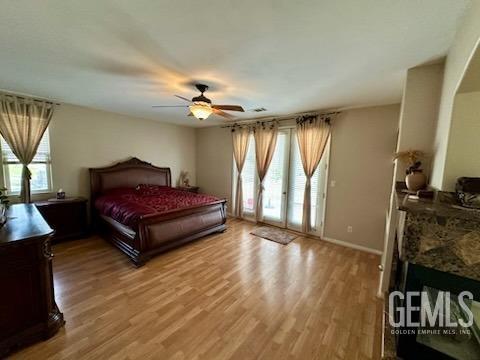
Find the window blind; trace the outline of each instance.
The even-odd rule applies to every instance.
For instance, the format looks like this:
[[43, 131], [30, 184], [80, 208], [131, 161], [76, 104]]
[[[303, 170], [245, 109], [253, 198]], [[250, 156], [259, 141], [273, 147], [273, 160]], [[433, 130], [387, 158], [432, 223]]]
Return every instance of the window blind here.
[[[46, 163], [50, 162], [50, 150], [48, 129], [46, 130], [42, 138], [38, 147], [37, 152], [32, 161], [32, 163]], [[2, 153], [3, 163], [17, 163], [19, 162], [17, 158], [3, 137], [0, 137]]]

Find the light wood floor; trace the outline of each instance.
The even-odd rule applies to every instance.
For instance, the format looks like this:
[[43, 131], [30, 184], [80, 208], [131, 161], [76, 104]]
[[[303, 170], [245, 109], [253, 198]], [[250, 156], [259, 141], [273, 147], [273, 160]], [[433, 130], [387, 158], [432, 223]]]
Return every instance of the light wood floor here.
[[285, 246], [250, 235], [253, 224], [231, 219], [226, 233], [211, 236], [155, 258], [138, 270], [120, 252], [98, 237], [55, 245], [54, 273], [57, 304], [65, 315], [66, 325], [57, 335], [45, 342], [39, 343], [14, 354], [14, 359], [206, 359], [379, 359], [380, 350], [381, 302], [375, 298], [379, 257], [314, 239], [300, 238]]

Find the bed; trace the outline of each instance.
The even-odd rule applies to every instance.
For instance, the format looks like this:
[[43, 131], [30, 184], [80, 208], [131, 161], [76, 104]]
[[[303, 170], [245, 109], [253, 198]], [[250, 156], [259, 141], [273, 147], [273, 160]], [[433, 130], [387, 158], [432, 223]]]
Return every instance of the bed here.
[[154, 255], [216, 232], [226, 231], [226, 200], [206, 195], [196, 194], [172, 188], [170, 168], [157, 167], [136, 158], [135, 158], [106, 167], [89, 169], [90, 175], [92, 225], [96, 231], [129, 257], [136, 266], [142, 266]]

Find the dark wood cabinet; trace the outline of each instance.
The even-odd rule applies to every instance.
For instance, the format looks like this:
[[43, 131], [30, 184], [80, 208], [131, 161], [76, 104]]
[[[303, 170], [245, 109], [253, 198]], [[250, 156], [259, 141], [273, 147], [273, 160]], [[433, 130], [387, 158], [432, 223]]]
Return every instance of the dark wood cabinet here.
[[55, 242], [67, 239], [84, 237], [88, 235], [87, 214], [87, 199], [79, 197], [62, 200], [58, 200], [54, 199], [50, 200], [35, 202], [35, 204], [42, 215], [50, 226], [56, 231], [53, 239]]
[[17, 204], [10, 207], [7, 212], [8, 221], [0, 230], [0, 359], [10, 352], [22, 346], [53, 336], [64, 323], [63, 315], [59, 310], [55, 302], [52, 269], [52, 257], [50, 243], [51, 238], [54, 232], [40, 214], [36, 207], [31, 204]]

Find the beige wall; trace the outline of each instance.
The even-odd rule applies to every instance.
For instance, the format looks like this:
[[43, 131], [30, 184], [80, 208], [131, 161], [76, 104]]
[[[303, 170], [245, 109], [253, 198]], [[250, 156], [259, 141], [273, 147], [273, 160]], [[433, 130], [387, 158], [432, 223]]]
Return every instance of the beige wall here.
[[[430, 173], [430, 167], [433, 151], [433, 146], [435, 134], [435, 129], [437, 121], [444, 67], [444, 62], [441, 63], [416, 67], [408, 70], [403, 95], [399, 126], [399, 134], [397, 147], [397, 151], [402, 151], [410, 149], [421, 150], [429, 156], [422, 160], [422, 167], [427, 175]], [[396, 174], [396, 180], [404, 180], [405, 176], [406, 165], [399, 162]]]
[[115, 114], [72, 105], [61, 105], [56, 111], [52, 119], [50, 127], [50, 137], [52, 161], [52, 174], [54, 190], [62, 188], [70, 195], [89, 196], [89, 186], [88, 167], [106, 166], [133, 156], [160, 166], [170, 167], [172, 171], [172, 182], [178, 178], [180, 170], [186, 170], [190, 172], [190, 178], [195, 184], [195, 130], [191, 128], [165, 124], [159, 122]]
[[[399, 114], [399, 105], [392, 105], [344, 111], [333, 123], [329, 180], [336, 180], [336, 187], [328, 187], [325, 236], [375, 250], [382, 250], [385, 213], [388, 203], [392, 178], [392, 158], [395, 148]], [[232, 147], [230, 130], [216, 127], [197, 129], [197, 183], [203, 190], [231, 200], [232, 192]], [[353, 233], [347, 233], [347, 225], [353, 226]]]
[[[334, 121], [332, 129], [332, 137], [325, 228], [325, 236], [375, 250], [382, 251], [385, 223], [385, 213], [388, 207], [391, 188], [393, 169], [392, 157], [395, 150], [400, 108], [398, 104], [345, 111]], [[353, 232], [347, 233], [347, 226], [352, 226]], [[332, 180], [337, 184], [332, 187]]]
[[463, 77], [457, 93], [477, 92], [480, 91], [480, 41], [468, 65], [468, 67]]
[[449, 138], [454, 100], [456, 91], [461, 81], [469, 60], [476, 47], [476, 45], [480, 37], [480, 0], [473, 0], [469, 9], [467, 9], [465, 18], [455, 37], [454, 43], [447, 56], [439, 114], [434, 145], [434, 156], [432, 168], [431, 183], [434, 187], [444, 190], [452, 190], [454, 187], [454, 181], [445, 178], [445, 170], [447, 155], [449, 144]]
[[479, 151], [480, 125], [480, 92], [473, 92], [471, 93], [465, 93], [457, 94], [455, 98], [454, 108], [452, 118], [452, 126], [450, 132], [449, 146], [447, 156], [445, 170], [445, 180], [447, 184], [454, 184], [459, 176], [480, 177], [480, 160]]
[[233, 158], [232, 139], [230, 129], [217, 127], [210, 127], [208, 128], [200, 128], [196, 130], [196, 139], [197, 143], [196, 152], [197, 183], [201, 188], [202, 192], [213, 194], [222, 198], [226, 198], [228, 202], [228, 211], [231, 212], [232, 200], [232, 180]]

